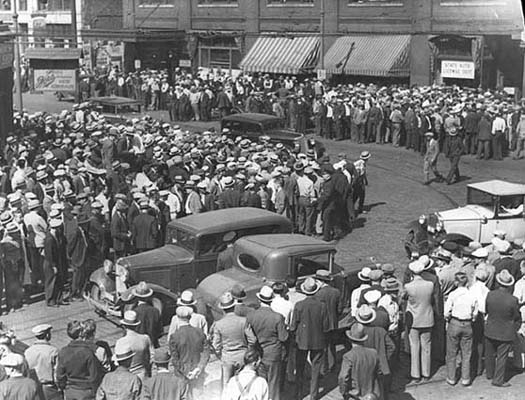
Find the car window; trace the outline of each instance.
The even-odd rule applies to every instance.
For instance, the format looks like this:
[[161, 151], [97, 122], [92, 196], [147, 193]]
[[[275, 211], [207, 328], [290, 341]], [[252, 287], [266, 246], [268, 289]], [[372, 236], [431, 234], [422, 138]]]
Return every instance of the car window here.
[[263, 123], [265, 131], [266, 130], [274, 130], [278, 129], [282, 127], [281, 121], [277, 119], [275, 120], [270, 120], [266, 121]]
[[269, 225], [259, 226], [243, 229], [237, 231], [237, 238], [250, 235], [267, 234], [279, 233], [283, 232], [280, 226], [281, 225], [272, 224], [274, 225]]
[[175, 228], [168, 228], [166, 238], [166, 244], [174, 244], [184, 248], [192, 252], [194, 252], [196, 241], [196, 239], [194, 235], [186, 231]]
[[245, 122], [244, 123], [242, 127], [243, 131], [248, 132], [254, 132], [258, 133], [262, 132], [261, 126], [255, 123]]
[[310, 275], [314, 275], [316, 271], [320, 269], [324, 269], [328, 270], [330, 265], [330, 252], [317, 254], [299, 256], [293, 258], [293, 272], [295, 275], [295, 277], [301, 277]]
[[516, 218], [523, 217], [524, 207], [524, 196], [520, 195], [513, 196], [504, 196], [500, 197], [498, 211], [498, 216], [503, 218], [508, 217]]
[[223, 250], [225, 247], [223, 239], [226, 233], [221, 233], [202, 235], [199, 239], [198, 249], [196, 251], [196, 255], [203, 256], [215, 254]]
[[467, 204], [483, 206], [489, 209], [493, 210], [494, 204], [496, 197], [488, 193], [472, 188], [468, 188], [467, 197]]
[[241, 253], [238, 257], [238, 262], [240, 266], [250, 271], [258, 271], [261, 267], [258, 260], [253, 256], [249, 254], [245, 253]]

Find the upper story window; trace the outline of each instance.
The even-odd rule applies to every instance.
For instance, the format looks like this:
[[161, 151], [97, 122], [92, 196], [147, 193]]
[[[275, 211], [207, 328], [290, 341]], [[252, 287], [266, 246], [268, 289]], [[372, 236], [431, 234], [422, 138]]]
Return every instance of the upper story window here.
[[0, 11], [10, 11], [11, 9], [11, 0], [2, 0], [0, 3]]
[[40, 2], [38, 2], [38, 10], [59, 11], [71, 10], [71, 1], [73, 0], [48, 0], [47, 4], [44, 4]]
[[27, 11], [28, 9], [28, 0], [18, 0], [19, 2], [18, 10], [21, 11]]
[[393, 3], [398, 4], [403, 2], [403, 0], [349, 0], [349, 4], [376, 4]]

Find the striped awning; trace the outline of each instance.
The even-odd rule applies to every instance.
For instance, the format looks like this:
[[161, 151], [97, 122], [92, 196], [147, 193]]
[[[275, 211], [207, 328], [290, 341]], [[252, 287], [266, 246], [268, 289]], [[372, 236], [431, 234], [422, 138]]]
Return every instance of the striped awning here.
[[330, 74], [340, 74], [370, 76], [393, 77], [408, 77], [410, 72], [409, 59], [410, 39], [410, 35], [368, 35], [366, 36], [346, 36], [338, 38], [325, 55], [324, 60], [324, 69]]
[[240, 68], [247, 72], [261, 72], [285, 74], [298, 74], [311, 72], [318, 63], [320, 40], [315, 36], [278, 37], [260, 36], [244, 58], [240, 64]]

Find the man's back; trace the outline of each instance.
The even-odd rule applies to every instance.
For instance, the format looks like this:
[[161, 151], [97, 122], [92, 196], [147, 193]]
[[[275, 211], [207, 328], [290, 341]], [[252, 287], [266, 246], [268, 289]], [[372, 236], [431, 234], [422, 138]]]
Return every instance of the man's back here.
[[339, 376], [339, 386], [342, 394], [349, 392], [354, 396], [358, 397], [373, 393], [379, 394], [379, 388], [377, 379], [379, 371], [379, 358], [376, 350], [364, 347], [360, 346], [353, 346], [351, 350], [343, 355], [343, 360]]
[[139, 400], [142, 390], [142, 383], [139, 377], [131, 372], [126, 368], [119, 366], [116, 370], [105, 375], [97, 391], [96, 398], [98, 400]]
[[329, 325], [329, 330], [334, 330], [338, 327], [338, 323], [339, 315], [341, 311], [341, 294], [339, 290], [329, 285], [325, 285], [319, 289], [315, 296], [316, 297], [327, 306]]
[[35, 381], [29, 378], [21, 376], [19, 377], [13, 377], [0, 382], [0, 399], [4, 400], [36, 400], [40, 397], [37, 394], [37, 385]]
[[58, 352], [57, 383], [60, 388], [91, 389], [95, 390], [102, 378], [103, 371], [102, 367], [88, 343], [81, 340], [74, 340]]
[[408, 295], [408, 301], [407, 310], [413, 315], [413, 322], [412, 327], [417, 328], [425, 328], [432, 327], [434, 323], [432, 304], [432, 298], [434, 285], [432, 282], [424, 280], [421, 278], [406, 284], [405, 288]]
[[293, 315], [290, 330], [295, 332], [295, 337], [298, 348], [302, 350], [319, 350], [326, 347], [326, 341], [325, 334], [328, 330], [329, 326], [329, 319], [326, 305], [319, 300], [313, 297], [309, 297], [297, 303]]
[[143, 334], [147, 334], [149, 337], [153, 346], [156, 348], [159, 346], [158, 340], [162, 333], [163, 328], [160, 313], [156, 308], [149, 304], [145, 303], [141, 303], [134, 309], [137, 314], [137, 318], [141, 323], [137, 328], [137, 332]]
[[206, 338], [200, 329], [194, 327], [189, 325], [183, 325], [169, 338], [169, 348], [172, 358], [172, 362], [175, 368], [182, 374], [186, 376], [191, 371], [201, 363], [201, 355], [204, 351], [205, 347]]
[[142, 334], [129, 330], [128, 329], [125, 336], [116, 341], [116, 346], [129, 346], [130, 348], [135, 354], [132, 359], [129, 369], [131, 373], [137, 373], [143, 371], [150, 372], [150, 363], [152, 347], [151, 342], [148, 335]]
[[211, 330], [212, 345], [216, 351], [220, 351], [222, 361], [227, 362], [233, 359], [237, 360], [241, 360], [247, 348], [247, 343], [245, 334], [246, 326], [246, 318], [232, 313], [228, 313], [221, 319], [215, 322]]
[[275, 312], [266, 306], [262, 306], [262, 307], [250, 313], [247, 317], [247, 323], [252, 329], [257, 339], [263, 350], [263, 360], [276, 361], [280, 359], [283, 348], [283, 343], [288, 339], [288, 333], [286, 330], [283, 316]]
[[486, 309], [487, 317], [485, 329], [485, 336], [489, 338], [504, 341], [513, 341], [515, 336], [521, 316], [519, 310], [518, 302], [516, 298], [503, 289], [499, 288], [488, 292], [486, 299]]
[[28, 364], [29, 369], [33, 369], [41, 383], [47, 383], [54, 382], [54, 371], [56, 367], [58, 353], [58, 349], [45, 341], [38, 341], [26, 349], [24, 355]]
[[187, 382], [184, 377], [172, 372], [166, 371], [159, 372], [144, 383], [142, 400], [186, 400], [188, 397], [188, 391]]

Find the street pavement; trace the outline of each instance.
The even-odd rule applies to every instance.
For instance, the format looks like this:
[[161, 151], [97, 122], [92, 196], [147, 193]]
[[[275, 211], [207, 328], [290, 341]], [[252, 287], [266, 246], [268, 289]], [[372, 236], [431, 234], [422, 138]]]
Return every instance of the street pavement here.
[[[525, 183], [525, 161], [480, 161], [471, 156], [463, 156], [460, 165], [462, 181], [454, 185], [439, 184], [423, 185], [423, 164], [421, 155], [402, 149], [396, 149], [389, 145], [364, 144], [358, 145], [349, 141], [323, 141], [333, 160], [341, 152], [347, 153], [349, 160], [356, 160], [362, 150], [369, 150], [372, 156], [368, 163], [368, 184], [365, 203], [366, 213], [359, 216], [354, 231], [337, 243], [337, 262], [342, 266], [356, 268], [373, 260], [393, 263], [401, 274], [407, 263], [402, 243], [406, 233], [406, 225], [422, 214], [463, 205], [466, 197], [466, 184], [491, 179], [502, 179], [515, 182]], [[48, 308], [40, 301], [25, 307], [22, 311], [2, 317], [1, 321], [16, 332], [18, 338], [28, 344], [32, 343], [31, 326], [45, 322], [53, 325], [53, 342], [60, 347], [69, 341], [65, 331], [68, 320], [93, 318], [97, 323], [97, 337], [112, 344], [122, 335], [122, 330], [90, 310], [86, 302], [80, 302], [58, 308]], [[496, 396], [507, 399], [523, 398], [520, 388], [525, 384], [524, 375], [516, 375], [510, 380], [512, 387], [503, 389], [492, 387], [485, 378], [478, 378], [471, 387], [449, 387], [444, 381], [444, 368], [440, 368], [433, 377], [430, 383], [406, 387], [405, 371], [396, 371], [395, 387], [396, 391], [390, 398], [396, 400], [445, 398], [454, 396], [462, 400], [492, 398]], [[31, 113], [41, 110], [56, 112], [71, 107], [71, 103], [58, 102], [52, 95], [25, 94], [23, 107]], [[208, 374], [205, 398], [210, 399], [218, 398], [219, 363], [215, 360], [207, 369]], [[341, 399], [336, 384], [336, 377], [334, 373], [321, 381], [323, 399]], [[216, 124], [193, 123], [182, 124], [184, 129], [203, 129]], [[439, 169], [443, 174], [448, 171], [448, 161], [440, 154]], [[151, 112], [152, 117], [167, 120], [167, 113]], [[409, 363], [405, 357], [401, 365]]]

